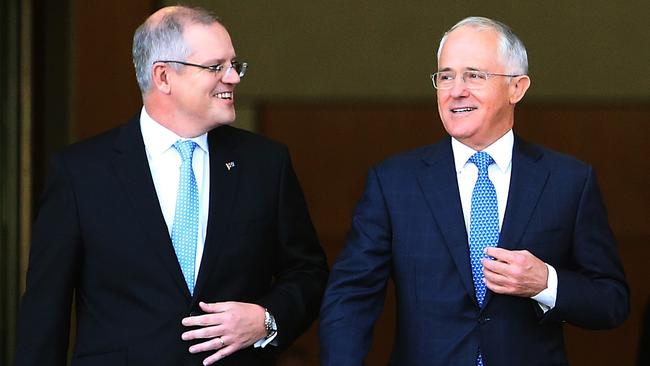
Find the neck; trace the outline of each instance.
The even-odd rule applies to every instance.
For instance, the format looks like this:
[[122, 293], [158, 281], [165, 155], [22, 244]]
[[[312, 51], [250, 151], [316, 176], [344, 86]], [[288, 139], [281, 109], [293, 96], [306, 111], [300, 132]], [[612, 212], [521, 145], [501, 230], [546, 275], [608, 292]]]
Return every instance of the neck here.
[[156, 122], [183, 138], [193, 138], [201, 135], [207, 132], [195, 126], [190, 122], [179, 116], [176, 110], [170, 107], [165, 103], [160, 103], [154, 98], [147, 98], [144, 102], [145, 109], [151, 118]]

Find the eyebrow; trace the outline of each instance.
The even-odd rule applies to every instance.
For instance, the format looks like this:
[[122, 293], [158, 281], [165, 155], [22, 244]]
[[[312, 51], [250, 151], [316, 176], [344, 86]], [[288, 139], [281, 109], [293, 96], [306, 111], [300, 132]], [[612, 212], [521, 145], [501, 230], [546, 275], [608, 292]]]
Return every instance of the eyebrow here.
[[[462, 71], [482, 71], [482, 69], [474, 67], [467, 67]], [[439, 72], [454, 71], [456, 71], [449, 67], [444, 68], [437, 71]]]
[[[213, 59], [209, 61], [202, 63], [205, 65], [220, 65], [227, 61], [226, 59], [217, 59], [215, 60]], [[230, 59], [230, 61], [231, 63], [238, 60], [236, 56]]]

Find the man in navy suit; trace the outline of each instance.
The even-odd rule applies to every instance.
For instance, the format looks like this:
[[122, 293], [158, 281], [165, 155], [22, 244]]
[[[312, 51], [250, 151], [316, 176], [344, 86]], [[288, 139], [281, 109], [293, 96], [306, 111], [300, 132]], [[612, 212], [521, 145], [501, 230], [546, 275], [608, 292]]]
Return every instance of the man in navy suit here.
[[[438, 52], [438, 71], [431, 76], [437, 92], [438, 112], [449, 136], [436, 143], [390, 158], [369, 170], [365, 192], [354, 213], [347, 245], [334, 264], [321, 308], [320, 332], [322, 365], [362, 365], [371, 343], [373, 326], [382, 309], [387, 280], [394, 280], [396, 291], [396, 330], [391, 365], [490, 366], [567, 365], [562, 326], [566, 322], [588, 329], [614, 328], [628, 316], [628, 289], [592, 167], [572, 158], [526, 142], [513, 133], [515, 104], [522, 99], [530, 85], [525, 46], [506, 25], [487, 18], [471, 17], [458, 22], [442, 38]], [[496, 241], [477, 256], [478, 278], [474, 281], [470, 256], [474, 221], [472, 196], [480, 172], [471, 158], [480, 151], [493, 161], [486, 171], [496, 196], [494, 214]], [[477, 296], [477, 288], [488, 286], [485, 295]]]
[[159, 10], [135, 31], [133, 57], [144, 106], [128, 124], [72, 146], [52, 158], [48, 182], [34, 226], [26, 288], [21, 307], [16, 366], [66, 366], [72, 299], [76, 306], [76, 340], [71, 365], [113, 366], [196, 365], [273, 365], [277, 354], [306, 330], [317, 316], [328, 273], [326, 259], [317, 239], [286, 146], [227, 125], [235, 120], [235, 88], [246, 72], [246, 63], [238, 61], [227, 29], [211, 14], [201, 9], [178, 6]]

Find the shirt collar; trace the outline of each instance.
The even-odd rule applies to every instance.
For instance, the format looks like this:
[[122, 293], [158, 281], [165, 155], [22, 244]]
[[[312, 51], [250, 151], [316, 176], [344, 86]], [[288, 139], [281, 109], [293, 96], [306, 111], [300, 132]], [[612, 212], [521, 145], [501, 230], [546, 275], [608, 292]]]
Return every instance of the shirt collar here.
[[[493, 159], [498, 167], [502, 172], [506, 172], [511, 163], [512, 157], [512, 152], [514, 144], [514, 134], [511, 128], [507, 133], [487, 147], [483, 151], [489, 154]], [[477, 151], [464, 144], [452, 137], [452, 148], [456, 172], [459, 173], [463, 170], [469, 159]]]
[[[147, 113], [145, 108], [143, 105], [140, 116], [140, 125], [144, 143], [148, 153], [153, 157], [162, 154], [172, 147], [175, 142], [179, 140], [187, 140], [179, 136], [156, 121]], [[202, 134], [202, 135], [189, 139], [197, 143], [198, 146], [206, 153], [208, 153], [207, 133]]]

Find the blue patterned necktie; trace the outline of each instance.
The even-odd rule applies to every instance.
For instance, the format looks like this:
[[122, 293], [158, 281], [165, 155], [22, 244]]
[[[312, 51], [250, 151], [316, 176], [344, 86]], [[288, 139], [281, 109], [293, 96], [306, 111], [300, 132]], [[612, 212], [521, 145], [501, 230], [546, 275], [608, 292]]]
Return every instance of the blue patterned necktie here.
[[497, 245], [499, 237], [498, 212], [496, 192], [493, 184], [490, 180], [488, 174], [488, 166], [495, 162], [490, 155], [484, 152], [477, 152], [468, 160], [477, 166], [478, 170], [478, 176], [473, 191], [471, 201], [470, 226], [470, 236], [469, 240], [472, 271], [477, 300], [481, 307], [485, 298], [486, 288], [483, 276], [483, 269], [481, 261], [484, 256], [484, 251], [486, 247], [491, 246], [493, 247]]
[[195, 280], [194, 276], [195, 270], [195, 266], [196, 246], [198, 238], [199, 204], [197, 183], [195, 177], [192, 167], [192, 159], [193, 153], [197, 145], [194, 141], [188, 140], [182, 141], [178, 140], [173, 146], [179, 153], [181, 157], [180, 175], [174, 220], [172, 227], [171, 238], [175, 252], [189, 290], [192, 295], [193, 293]]
[[[470, 250], [470, 257], [475, 290], [478, 303], [482, 307], [486, 292], [486, 286], [484, 282], [483, 269], [481, 261], [485, 256], [484, 253], [486, 247], [491, 246], [497, 246], [499, 238], [498, 211], [497, 198], [495, 188], [488, 175], [488, 167], [495, 162], [490, 155], [484, 152], [478, 152], [470, 157], [469, 161], [475, 164], [478, 169], [478, 176], [473, 191], [471, 201], [470, 226], [470, 236], [469, 240]], [[482, 355], [479, 350], [477, 361], [477, 366], [483, 366], [483, 362]]]

